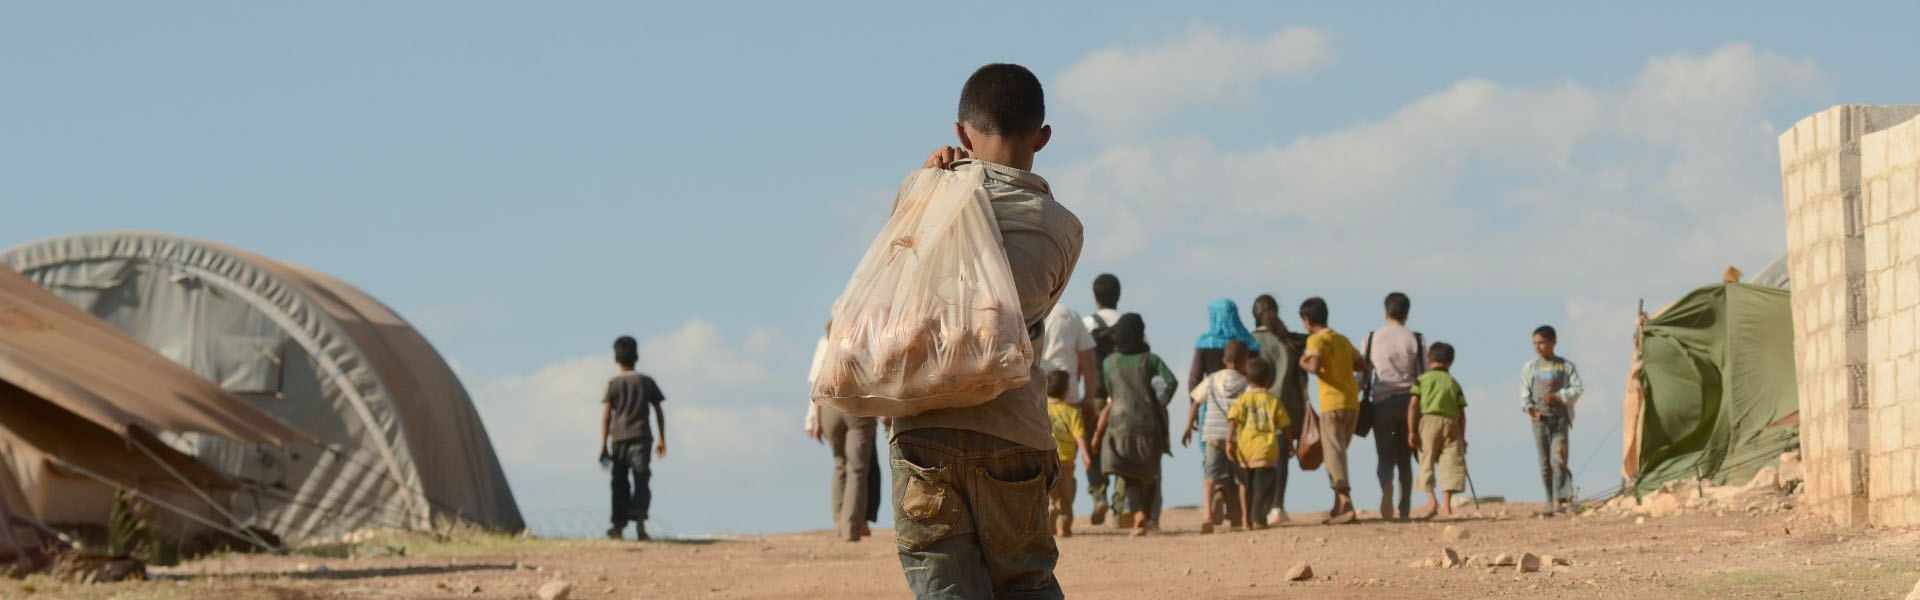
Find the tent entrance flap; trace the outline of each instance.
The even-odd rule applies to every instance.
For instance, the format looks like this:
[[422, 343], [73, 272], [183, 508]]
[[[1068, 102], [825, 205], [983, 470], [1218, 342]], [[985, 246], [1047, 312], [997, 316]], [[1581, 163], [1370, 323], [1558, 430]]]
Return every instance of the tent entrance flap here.
[[1793, 323], [1786, 289], [1737, 283], [1701, 287], [1646, 321], [1636, 339], [1638, 369], [1628, 401], [1638, 396], [1637, 407], [1627, 407], [1638, 440], [1629, 437], [1628, 448], [1639, 452], [1628, 471], [1639, 474], [1632, 484], [1635, 494], [1648, 492], [1671, 480], [1703, 478], [1717, 485], [1737, 485], [1749, 481], [1756, 472], [1798, 444], [1798, 430], [1791, 417], [1798, 412], [1796, 378], [1793, 360]]

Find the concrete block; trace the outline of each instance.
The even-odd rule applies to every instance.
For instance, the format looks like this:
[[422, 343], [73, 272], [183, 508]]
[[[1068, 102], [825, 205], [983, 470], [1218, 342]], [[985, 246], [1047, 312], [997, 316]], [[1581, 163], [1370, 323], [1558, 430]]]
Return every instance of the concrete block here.
[[[1912, 310], [1915, 304], [1920, 304], [1920, 271], [1911, 261], [1904, 264], [1893, 267], [1884, 272], [1893, 277], [1893, 303], [1888, 306], [1897, 312], [1901, 310]], [[1912, 329], [1902, 329], [1897, 325], [1893, 325], [1896, 335], [1908, 335]]]
[[1915, 176], [1914, 166], [1910, 164], [1901, 168], [1900, 173], [1904, 174], [1906, 179], [1909, 183], [1905, 193], [1899, 193], [1899, 188], [1893, 188], [1890, 181], [1888, 192], [1890, 212], [1896, 217], [1907, 216], [1920, 208], [1920, 196], [1915, 193], [1911, 182]]
[[1891, 244], [1890, 227], [1885, 221], [1868, 223], [1865, 241], [1865, 266], [1869, 273], [1884, 269], [1892, 263], [1893, 257], [1889, 249]]
[[1872, 382], [1870, 386], [1870, 406], [1877, 407], [1890, 406], [1896, 403], [1897, 397], [1895, 386], [1891, 384], [1895, 379], [1896, 366], [1893, 360], [1880, 360], [1874, 362], [1873, 369]]
[[[1895, 406], [1875, 408], [1871, 415], [1875, 430], [1871, 444], [1873, 452], [1884, 454], [1905, 448], [1903, 435], [1904, 421], [1899, 418], [1900, 407]], [[1892, 481], [1900, 478], [1888, 476], [1872, 478], [1877, 481]], [[1896, 469], [1881, 472], [1889, 474], [1906, 472], [1906, 469]]]

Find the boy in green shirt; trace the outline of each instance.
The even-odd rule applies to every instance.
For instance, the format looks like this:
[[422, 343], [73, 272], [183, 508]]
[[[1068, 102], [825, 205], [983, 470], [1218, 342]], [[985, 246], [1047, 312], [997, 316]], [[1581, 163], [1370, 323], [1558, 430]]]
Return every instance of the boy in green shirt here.
[[[1454, 359], [1454, 349], [1449, 343], [1435, 342], [1428, 352], [1429, 363], [1427, 372], [1418, 378], [1408, 410], [1409, 443], [1419, 455], [1420, 469], [1416, 485], [1425, 491], [1429, 500], [1423, 519], [1429, 519], [1438, 514], [1451, 519], [1453, 496], [1465, 489], [1465, 407], [1467, 403], [1460, 385], [1450, 374], [1450, 367]], [[1436, 472], [1443, 494], [1443, 498], [1435, 499]]]
[[1277, 476], [1276, 469], [1283, 455], [1282, 448], [1293, 445], [1286, 428], [1292, 423], [1279, 398], [1268, 391], [1275, 378], [1275, 367], [1263, 358], [1251, 358], [1245, 366], [1250, 389], [1233, 402], [1226, 418], [1228, 424], [1227, 453], [1239, 466], [1241, 500], [1249, 529], [1265, 529], [1268, 525], [1265, 517], [1274, 503]]

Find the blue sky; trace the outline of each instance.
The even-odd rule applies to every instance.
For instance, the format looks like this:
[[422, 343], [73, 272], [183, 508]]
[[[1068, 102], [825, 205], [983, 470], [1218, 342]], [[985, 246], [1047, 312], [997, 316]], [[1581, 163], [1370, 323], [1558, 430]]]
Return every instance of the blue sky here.
[[[1319, 294], [1333, 303], [1334, 326], [1357, 338], [1379, 323], [1380, 297], [1394, 289], [1414, 296], [1414, 328], [1456, 344], [1474, 411], [1471, 464], [1480, 493], [1539, 499], [1531, 441], [1514, 402], [1529, 330], [1542, 322], [1561, 326], [1564, 354], [1581, 364], [1590, 389], [1572, 438], [1583, 492], [1617, 484], [1619, 404], [1635, 299], [1659, 305], [1713, 280], [1729, 263], [1755, 271], [1784, 249], [1774, 135], [1828, 104], [1914, 101], [1920, 82], [1898, 76], [1914, 6], [1812, 11], [1803, 4], [1701, 3], [1562, 8], [1523, 3], [1350, 7], [1235, 3], [1183, 6], [1076, 3], [951, 5], [370, 3], [314, 5], [236, 2], [8, 5], [0, 19], [0, 246], [72, 233], [132, 227], [213, 239], [327, 271], [372, 292], [418, 325], [459, 370], [480, 406], [525, 512], [551, 531], [598, 523], [606, 486], [591, 457], [609, 340], [624, 332], [646, 339], [643, 365], [668, 391], [673, 452], [656, 473], [657, 527], [685, 533], [778, 531], [826, 527], [828, 453], [799, 435], [810, 344], [901, 178], [950, 135], [957, 88], [974, 66], [998, 60], [1026, 63], [1047, 82], [1055, 141], [1035, 166], [1087, 225], [1088, 247], [1067, 300], [1084, 313], [1092, 275], [1111, 270], [1126, 281], [1125, 309], [1143, 312], [1158, 350], [1182, 373], [1211, 298], [1275, 293], [1285, 305]], [[1183, 448], [1169, 461], [1171, 502], [1198, 500], [1198, 455]], [[1297, 477], [1290, 506], [1311, 511], [1328, 503], [1322, 474]], [[1374, 505], [1371, 477], [1356, 478], [1361, 506]], [[1374, 464], [1365, 441], [1356, 466]]]

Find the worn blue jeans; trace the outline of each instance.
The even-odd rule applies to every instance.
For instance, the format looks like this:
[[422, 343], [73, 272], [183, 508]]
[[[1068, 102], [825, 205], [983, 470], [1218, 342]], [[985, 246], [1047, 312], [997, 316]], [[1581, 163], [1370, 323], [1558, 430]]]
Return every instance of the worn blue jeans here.
[[1048, 495], [1061, 468], [1056, 451], [1031, 449], [990, 435], [956, 429], [921, 429], [897, 433], [890, 447], [897, 553], [912, 592], [920, 599], [1030, 598], [1056, 599], [1065, 597], [1053, 573], [1059, 553], [1048, 527]]
[[1564, 416], [1552, 416], [1544, 414], [1533, 423], [1533, 431], [1539, 455], [1540, 470], [1548, 500], [1546, 511], [1550, 514], [1556, 512], [1558, 499], [1572, 499], [1572, 478], [1568, 463], [1568, 439], [1570, 423]]
[[652, 440], [647, 438], [612, 442], [611, 522], [617, 528], [625, 526], [628, 521], [642, 522], [647, 520], [651, 499], [649, 482]]

